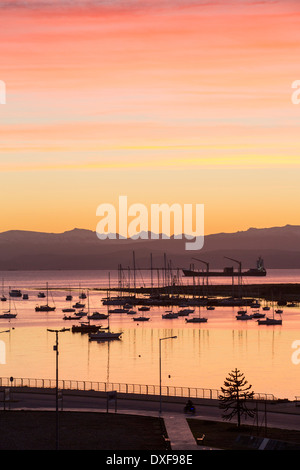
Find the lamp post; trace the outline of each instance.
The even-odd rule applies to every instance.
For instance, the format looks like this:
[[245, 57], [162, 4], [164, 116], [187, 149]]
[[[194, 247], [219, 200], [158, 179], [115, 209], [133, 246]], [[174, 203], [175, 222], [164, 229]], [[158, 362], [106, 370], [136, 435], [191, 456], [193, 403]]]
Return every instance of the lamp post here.
[[56, 351], [56, 450], [60, 449], [59, 448], [59, 422], [58, 401], [58, 357], [59, 353], [58, 348], [58, 333], [64, 332], [66, 331], [70, 331], [70, 329], [68, 329], [64, 328], [59, 330], [47, 329], [47, 331], [56, 333], [56, 343], [53, 347], [53, 350]]
[[161, 374], [161, 342], [164, 340], [177, 338], [177, 336], [170, 336], [168, 337], [160, 338], [159, 341], [159, 378], [160, 396], [160, 400], [159, 413], [163, 412], [162, 411], [162, 386], [161, 381], [162, 383]]

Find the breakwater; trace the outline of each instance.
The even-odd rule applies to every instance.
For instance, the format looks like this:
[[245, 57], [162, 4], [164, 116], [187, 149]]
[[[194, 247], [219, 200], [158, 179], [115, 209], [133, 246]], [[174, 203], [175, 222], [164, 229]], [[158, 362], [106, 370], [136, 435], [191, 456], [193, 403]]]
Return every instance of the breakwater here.
[[255, 299], [265, 300], [267, 302], [278, 302], [283, 304], [291, 302], [300, 303], [300, 284], [296, 283], [287, 284], [285, 283], [268, 283], [264, 284], [238, 285], [211, 285], [205, 286], [183, 285], [176, 285], [161, 287], [146, 287], [128, 288], [124, 287], [120, 288], [100, 289], [101, 290], [106, 290], [110, 292], [117, 292], [121, 295], [127, 294], [134, 295], [138, 303], [146, 303], [150, 298], [152, 303], [164, 301], [165, 305], [175, 303], [185, 297], [193, 298], [197, 301], [206, 300], [208, 304], [217, 305], [226, 299], [229, 303], [231, 299], [234, 304], [241, 303], [250, 303]]

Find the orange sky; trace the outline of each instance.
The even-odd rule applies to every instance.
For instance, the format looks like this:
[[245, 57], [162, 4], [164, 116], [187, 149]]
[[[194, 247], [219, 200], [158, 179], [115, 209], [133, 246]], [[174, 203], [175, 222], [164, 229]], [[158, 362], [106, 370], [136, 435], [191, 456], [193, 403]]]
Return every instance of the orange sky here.
[[102, 203], [115, 203], [124, 193], [132, 203], [205, 203], [205, 232], [210, 233], [276, 225], [300, 224], [295, 206], [299, 203], [299, 139], [300, 107], [291, 103], [291, 83], [300, 77], [300, 3], [295, 1], [171, 1], [63, 1], [26, 1], [1, 1], [0, 77], [7, 85], [7, 104], [0, 106], [0, 161], [2, 173], [2, 214], [0, 231], [12, 229], [38, 230], [58, 232], [77, 227], [96, 229], [96, 207]]

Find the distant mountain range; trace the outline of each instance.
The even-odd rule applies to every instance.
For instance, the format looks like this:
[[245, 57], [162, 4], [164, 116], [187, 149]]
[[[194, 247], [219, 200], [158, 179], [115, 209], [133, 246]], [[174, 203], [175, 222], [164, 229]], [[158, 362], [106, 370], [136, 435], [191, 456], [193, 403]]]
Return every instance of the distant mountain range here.
[[210, 268], [218, 269], [235, 264], [223, 258], [227, 256], [242, 261], [242, 268], [255, 267], [258, 256], [262, 256], [264, 260], [266, 269], [277, 268], [300, 268], [300, 226], [286, 225], [287, 226], [258, 229], [254, 228], [233, 233], [220, 233], [205, 236], [204, 247], [199, 251], [185, 251], [185, 244], [186, 240], [184, 236], [180, 239], [164, 239], [160, 236], [156, 241], [150, 238], [146, 240], [140, 239], [100, 240], [94, 231], [83, 229], [75, 229], [61, 233], [48, 233], [28, 231], [13, 230], [0, 233], [0, 270], [94, 269], [118, 269], [118, 264], [125, 268], [133, 266], [133, 252], [135, 253], [136, 267], [140, 269], [150, 267], [150, 254], [152, 253], [152, 268], [164, 267], [164, 253], [168, 262], [171, 262], [172, 268], [188, 268], [193, 262], [195, 266], [205, 267], [192, 258], [198, 258], [210, 263]]

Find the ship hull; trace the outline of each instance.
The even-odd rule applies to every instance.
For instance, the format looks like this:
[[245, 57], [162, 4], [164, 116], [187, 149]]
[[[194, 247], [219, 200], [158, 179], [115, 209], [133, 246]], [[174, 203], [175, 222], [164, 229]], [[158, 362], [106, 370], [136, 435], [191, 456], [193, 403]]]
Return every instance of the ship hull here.
[[198, 276], [205, 277], [237, 277], [241, 276], [250, 277], [263, 277], [267, 275], [266, 271], [253, 270], [249, 271], [245, 271], [240, 273], [238, 272], [234, 272], [212, 271], [195, 271], [191, 270], [183, 269], [183, 272], [186, 277], [200, 277]]

